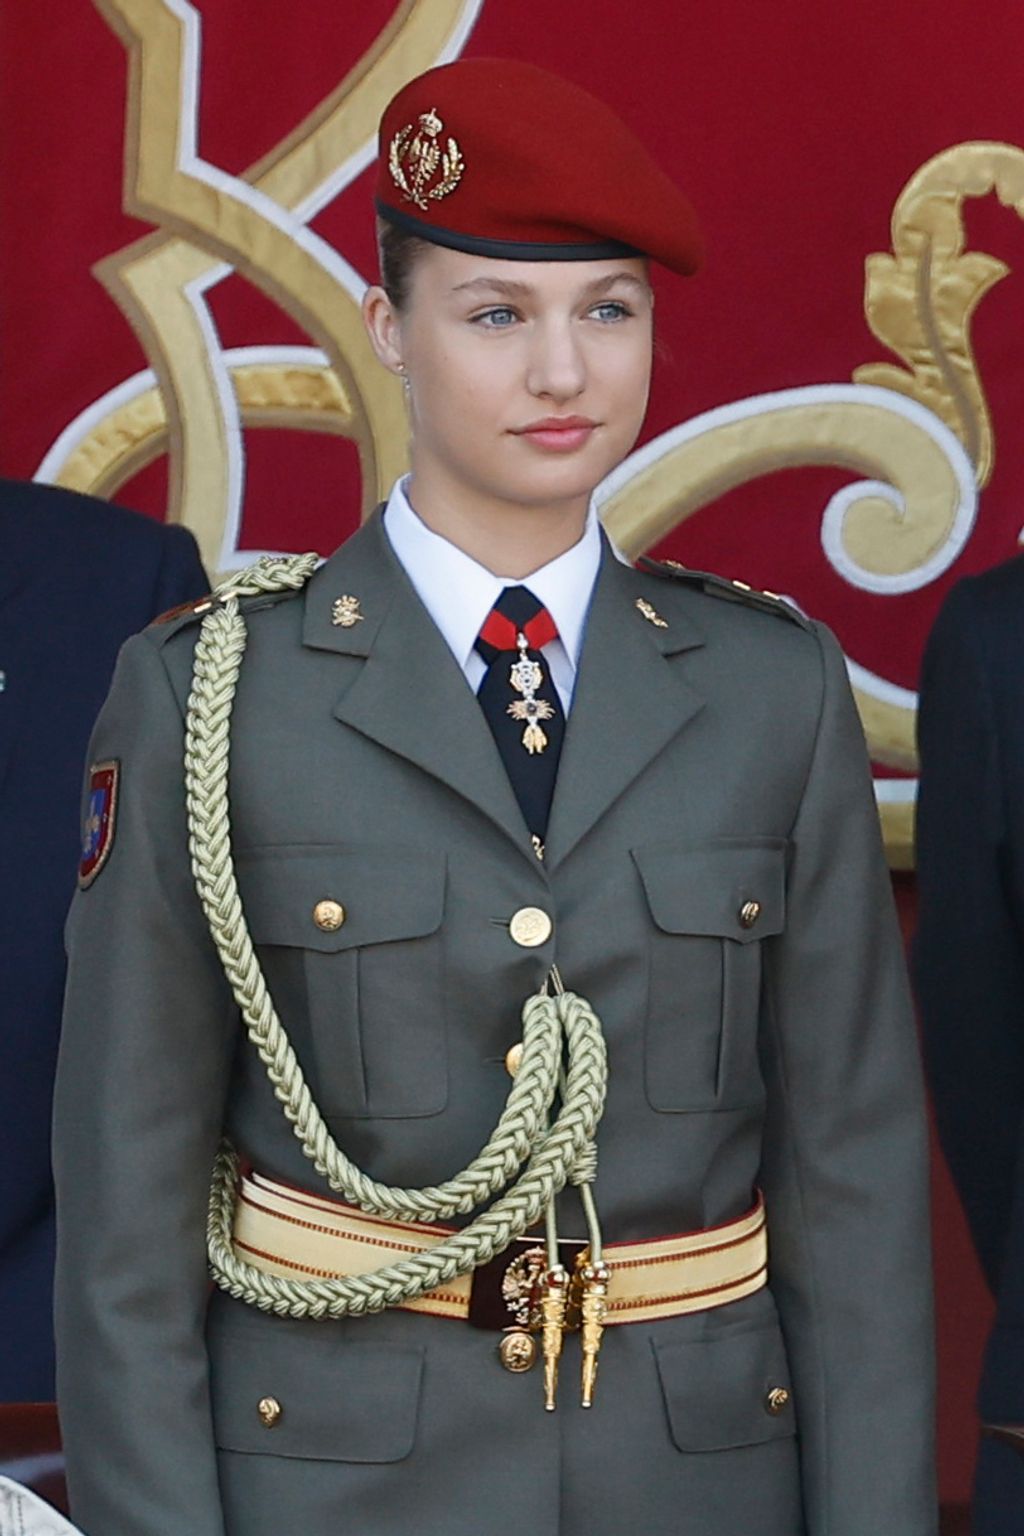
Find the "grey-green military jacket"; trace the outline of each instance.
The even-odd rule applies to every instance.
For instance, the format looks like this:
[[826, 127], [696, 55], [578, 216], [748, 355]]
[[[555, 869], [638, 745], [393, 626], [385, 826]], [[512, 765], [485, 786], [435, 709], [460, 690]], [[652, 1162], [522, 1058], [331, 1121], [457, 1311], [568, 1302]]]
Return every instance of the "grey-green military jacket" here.
[[[386, 1182], [424, 1186], [463, 1168], [486, 1140], [508, 1091], [503, 1057], [520, 1032], [519, 1008], [553, 965], [601, 1014], [611, 1055], [597, 1194], [606, 1241], [628, 1241], [713, 1226], [740, 1216], [763, 1189], [770, 1233], [769, 1288], [718, 1310], [608, 1330], [593, 1410], [577, 1406], [578, 1346], [568, 1343], [558, 1412], [544, 1413], [539, 1373], [508, 1374], [487, 1331], [407, 1311], [329, 1322], [280, 1320], [208, 1291], [204, 1235], [209, 1172], [223, 1127], [259, 1170], [310, 1189], [319, 1184], [271, 1093], [211, 944], [190, 875], [182, 769], [183, 721], [197, 624], [187, 616], [127, 643], [91, 755], [122, 764], [116, 830], [106, 866], [76, 900], [70, 923], [70, 981], [57, 1094], [59, 1396], [74, 1515], [91, 1536], [622, 1536], [933, 1536], [932, 1355], [925, 1141], [915, 1039], [862, 737], [837, 645], [826, 631], [766, 603], [723, 600], [725, 588], [626, 568], [605, 551], [586, 630], [543, 861], [537, 859], [478, 702], [392, 553], [378, 515], [336, 553], [297, 597], [246, 603], [249, 635], [232, 730], [233, 846], [246, 914], [276, 1002], [331, 1131], [356, 1162]], [[529, 905], [554, 919], [550, 941], [532, 950], [514, 942], [509, 918]], [[347, 921], [325, 933], [311, 917], [320, 897], [342, 901]], [[364, 618], [347, 629], [331, 622], [334, 601], [354, 595]], [[576, 1196], [563, 1196], [562, 1233], [583, 1233]], [[766, 1393], [782, 1384], [792, 1395], [783, 1413], [767, 1411]], [[269, 1394], [284, 1411], [267, 1429], [256, 1407]], [[738, 909], [752, 895], [762, 914], [745, 928]]]

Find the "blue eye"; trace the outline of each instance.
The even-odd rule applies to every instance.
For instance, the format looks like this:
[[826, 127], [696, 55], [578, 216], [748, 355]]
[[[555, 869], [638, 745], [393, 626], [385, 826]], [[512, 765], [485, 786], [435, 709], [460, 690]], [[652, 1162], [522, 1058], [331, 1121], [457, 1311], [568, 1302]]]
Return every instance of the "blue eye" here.
[[492, 308], [473, 317], [473, 323], [481, 325], [487, 328], [504, 329], [514, 324], [518, 317], [515, 311], [506, 306]]
[[629, 317], [632, 313], [628, 306], [620, 301], [604, 301], [594, 307], [591, 313], [602, 322], [614, 322]]

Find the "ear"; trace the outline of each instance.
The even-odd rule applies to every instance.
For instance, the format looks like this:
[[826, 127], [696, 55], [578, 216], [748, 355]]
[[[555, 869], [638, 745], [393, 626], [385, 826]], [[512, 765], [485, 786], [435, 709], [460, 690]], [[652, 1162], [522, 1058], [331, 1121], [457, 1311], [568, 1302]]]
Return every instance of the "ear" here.
[[367, 289], [362, 300], [362, 315], [371, 344], [378, 359], [389, 371], [401, 375], [404, 369], [399, 316], [385, 290], [377, 284]]

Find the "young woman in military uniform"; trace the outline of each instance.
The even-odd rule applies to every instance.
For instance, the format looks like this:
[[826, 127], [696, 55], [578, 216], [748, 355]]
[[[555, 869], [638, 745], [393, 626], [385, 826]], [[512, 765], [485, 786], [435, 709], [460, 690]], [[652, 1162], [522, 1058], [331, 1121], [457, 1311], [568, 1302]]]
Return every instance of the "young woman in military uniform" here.
[[688, 274], [700, 254], [691, 210], [618, 118], [582, 91], [521, 63], [475, 60], [432, 71], [403, 90], [383, 117], [378, 192], [384, 276], [364, 307], [380, 362], [406, 381], [412, 474], [331, 560], [271, 562], [127, 646], [94, 742], [58, 1097], [60, 1399], [74, 1512], [91, 1536], [522, 1536], [739, 1536], [930, 1536], [934, 1529], [925, 1149], [915, 1044], [862, 738], [835, 641], [783, 604], [709, 576], [620, 562], [595, 521], [591, 492], [633, 446], [646, 406], [653, 338], [648, 259]]

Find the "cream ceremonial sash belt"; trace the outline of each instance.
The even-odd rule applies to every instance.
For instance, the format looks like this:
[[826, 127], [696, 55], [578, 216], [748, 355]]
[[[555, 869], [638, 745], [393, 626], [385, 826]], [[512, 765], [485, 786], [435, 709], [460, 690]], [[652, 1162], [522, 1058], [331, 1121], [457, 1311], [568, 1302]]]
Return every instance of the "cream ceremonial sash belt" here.
[[[344, 1204], [275, 1182], [253, 1170], [243, 1175], [235, 1216], [232, 1243], [237, 1254], [261, 1272], [289, 1278], [329, 1279], [368, 1272], [430, 1248], [455, 1229], [432, 1225], [391, 1221], [368, 1215]], [[650, 1321], [718, 1307], [756, 1292], [766, 1284], [767, 1240], [764, 1200], [759, 1196], [754, 1208], [733, 1222], [710, 1229], [633, 1243], [605, 1244], [604, 1256], [610, 1270], [605, 1325]], [[401, 1305], [405, 1309], [497, 1328], [537, 1326], [535, 1287], [547, 1266], [542, 1237], [521, 1239], [486, 1266]], [[560, 1246], [579, 1253], [586, 1245], [574, 1241]]]

